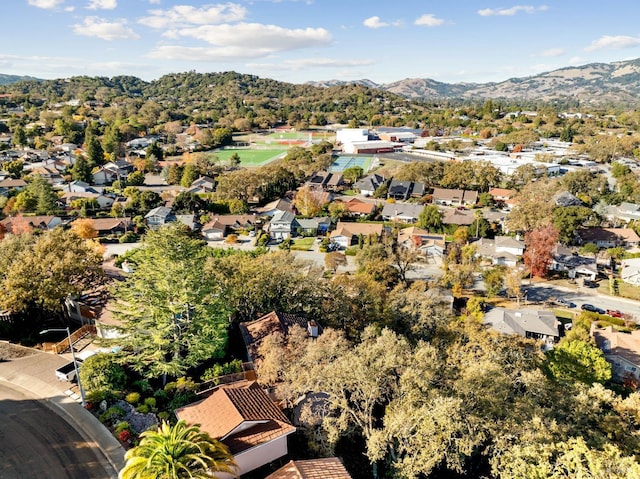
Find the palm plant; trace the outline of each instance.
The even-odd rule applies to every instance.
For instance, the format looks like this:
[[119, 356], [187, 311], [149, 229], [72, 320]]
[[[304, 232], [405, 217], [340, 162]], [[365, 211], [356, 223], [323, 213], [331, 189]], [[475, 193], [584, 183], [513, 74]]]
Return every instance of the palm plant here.
[[188, 426], [185, 421], [181, 420], [173, 427], [163, 421], [162, 425], [156, 430], [149, 430], [142, 433], [139, 445], [129, 450], [125, 455], [126, 464], [119, 474], [119, 479], [208, 479], [215, 478], [218, 471], [235, 475], [236, 466], [230, 453], [225, 445], [209, 436], [206, 432], [202, 432], [198, 425]]

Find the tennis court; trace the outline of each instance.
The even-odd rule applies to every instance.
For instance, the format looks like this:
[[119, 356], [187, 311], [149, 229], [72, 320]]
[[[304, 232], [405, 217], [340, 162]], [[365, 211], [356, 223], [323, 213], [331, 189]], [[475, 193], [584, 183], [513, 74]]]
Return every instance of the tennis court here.
[[233, 148], [229, 148], [221, 150], [217, 150], [213, 153], [222, 161], [227, 161], [233, 154], [237, 154], [240, 158], [240, 165], [244, 167], [256, 167], [264, 165], [279, 158], [284, 156], [286, 153], [286, 149], [255, 149]]
[[367, 173], [371, 167], [372, 157], [368, 156], [338, 156], [328, 170], [331, 172], [339, 172], [343, 171], [348, 168], [357, 166], [362, 168], [364, 173]]

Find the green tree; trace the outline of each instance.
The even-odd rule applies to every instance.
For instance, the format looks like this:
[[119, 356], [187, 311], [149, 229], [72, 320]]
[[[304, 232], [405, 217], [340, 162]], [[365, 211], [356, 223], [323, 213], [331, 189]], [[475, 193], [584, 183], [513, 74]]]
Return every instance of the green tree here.
[[8, 173], [9, 173], [12, 178], [20, 178], [23, 170], [24, 164], [23, 160], [15, 160], [4, 162], [2, 168]]
[[154, 142], [150, 145], [149, 145], [145, 151], [146, 153], [146, 157], [148, 158], [152, 156], [156, 158], [158, 160], [162, 160], [164, 155], [164, 151], [158, 143], [159, 142]]
[[58, 228], [40, 235], [23, 234], [19, 236], [7, 236], [0, 244], [0, 307], [18, 312], [38, 311], [49, 311], [60, 314], [64, 300], [71, 294], [76, 295], [99, 284], [103, 277], [102, 256], [97, 248], [72, 232]]
[[562, 341], [552, 350], [547, 353], [548, 359], [547, 365], [550, 375], [558, 381], [571, 383], [574, 382], [581, 382], [589, 385], [597, 382], [601, 383], [610, 379], [612, 373], [610, 363], [607, 362], [602, 351], [598, 348], [590, 344], [580, 340]]
[[134, 186], [140, 186], [144, 185], [145, 177], [144, 173], [140, 171], [135, 171], [131, 173], [130, 173], [126, 180], [127, 184], [127, 185]]
[[26, 146], [28, 143], [28, 139], [25, 130], [22, 126], [18, 125], [14, 129], [12, 137], [12, 143], [17, 146], [20, 147]]
[[431, 232], [441, 232], [443, 227], [443, 214], [436, 205], [427, 205], [421, 212], [418, 218], [416, 225], [417, 226]]
[[197, 169], [193, 164], [189, 163], [184, 166], [180, 183], [182, 187], [186, 188], [190, 187], [193, 182], [197, 179], [199, 175]]
[[149, 378], [183, 375], [188, 368], [196, 366], [206, 359], [219, 357], [224, 354], [227, 338], [228, 311], [219, 296], [212, 294], [215, 289], [211, 279], [202, 273], [209, 250], [204, 241], [192, 237], [186, 226], [179, 224], [171, 224], [154, 231], [148, 232], [142, 245], [132, 256], [131, 261], [136, 264], [133, 272], [112, 288], [114, 314], [122, 322], [118, 328], [124, 335], [117, 341], [127, 353], [125, 359], [134, 370]]
[[572, 244], [575, 240], [578, 229], [584, 226], [591, 225], [596, 225], [598, 222], [596, 213], [590, 208], [580, 206], [556, 207], [553, 212], [553, 224], [559, 233], [559, 241], [565, 244]]
[[79, 156], [73, 166], [72, 171], [72, 176], [75, 181], [80, 181], [88, 183], [92, 183], [93, 179], [91, 167], [88, 162], [83, 156]]
[[85, 146], [85, 152], [89, 165], [98, 166], [105, 163], [104, 152], [103, 148], [98, 138], [96, 137], [91, 128], [87, 128], [85, 135], [84, 148]]
[[142, 433], [140, 437], [140, 443], [125, 454], [125, 465], [118, 475], [119, 479], [202, 479], [215, 478], [217, 473], [235, 474], [236, 467], [231, 454], [225, 445], [201, 431], [198, 425], [189, 426], [183, 421], [179, 421], [174, 426], [170, 426], [166, 421], [156, 430], [149, 430]]
[[501, 291], [504, 286], [505, 282], [505, 267], [497, 265], [491, 268], [487, 269], [483, 272], [483, 276], [487, 297], [495, 296]]

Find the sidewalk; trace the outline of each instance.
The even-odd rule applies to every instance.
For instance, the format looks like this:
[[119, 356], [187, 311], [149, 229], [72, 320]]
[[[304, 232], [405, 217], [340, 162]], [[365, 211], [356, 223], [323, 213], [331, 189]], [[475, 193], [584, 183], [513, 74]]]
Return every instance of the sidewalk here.
[[103, 466], [113, 479], [117, 479], [118, 472], [124, 465], [124, 450], [120, 444], [95, 416], [81, 406], [81, 404], [65, 394], [70, 384], [56, 380], [55, 370], [69, 361], [65, 357], [33, 350], [34, 354], [30, 356], [0, 362], [0, 381], [4, 381], [36, 398], [44, 400], [45, 405], [68, 422], [90, 445], [96, 449], [96, 455]]

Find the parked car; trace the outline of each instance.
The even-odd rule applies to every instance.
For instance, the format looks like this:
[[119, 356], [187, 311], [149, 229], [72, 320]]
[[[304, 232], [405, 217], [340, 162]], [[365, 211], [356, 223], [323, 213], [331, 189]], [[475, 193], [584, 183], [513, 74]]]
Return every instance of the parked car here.
[[598, 283], [594, 281], [588, 280], [584, 280], [583, 283], [584, 287], [592, 288], [596, 288], [598, 287]]
[[621, 311], [617, 310], [607, 309], [606, 312], [607, 315], [618, 318], [622, 318], [623, 317], [623, 313]]
[[557, 298], [557, 303], [568, 308], [575, 308], [576, 306], [576, 304], [570, 301], [563, 298], [559, 298], [558, 300]]
[[604, 310], [593, 305], [586, 303], [581, 305], [581, 309], [585, 311], [598, 313], [599, 314], [605, 314]]

